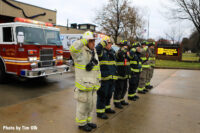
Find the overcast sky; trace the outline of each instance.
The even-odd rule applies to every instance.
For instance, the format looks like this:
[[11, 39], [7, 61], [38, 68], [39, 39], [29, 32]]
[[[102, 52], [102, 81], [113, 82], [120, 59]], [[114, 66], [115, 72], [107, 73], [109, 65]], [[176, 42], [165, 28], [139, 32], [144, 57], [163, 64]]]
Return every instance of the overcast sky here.
[[[57, 10], [57, 24], [60, 25], [65, 25], [66, 27], [67, 22], [67, 18], [69, 21], [69, 23], [94, 23], [94, 19], [97, 9], [101, 9], [102, 5], [107, 3], [109, 1], [107, 0], [56, 0], [58, 1], [52, 0], [17, 0], [19, 1], [30, 4], [42, 7], [53, 10]], [[185, 22], [179, 22], [175, 23], [170, 21], [167, 20], [169, 19], [164, 18], [165, 14], [164, 13], [166, 9], [164, 6], [169, 3], [169, 0], [130, 0], [134, 6], [140, 9], [140, 12], [145, 20], [147, 21], [149, 17], [150, 27], [150, 38], [154, 38], [157, 39], [160, 37], [166, 37], [165, 33], [170, 33], [170, 30], [175, 27], [183, 33], [183, 37], [188, 37], [193, 29], [193, 25], [191, 23]], [[145, 28], [147, 29], [147, 23]], [[148, 34], [144, 34], [145, 37]]]

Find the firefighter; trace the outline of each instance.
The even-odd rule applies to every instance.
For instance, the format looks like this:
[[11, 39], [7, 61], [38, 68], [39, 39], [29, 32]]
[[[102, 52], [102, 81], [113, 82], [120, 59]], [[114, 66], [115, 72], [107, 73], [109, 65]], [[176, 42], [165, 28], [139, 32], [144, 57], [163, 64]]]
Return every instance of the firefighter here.
[[106, 35], [96, 47], [97, 53], [99, 58], [101, 74], [101, 86], [99, 90], [97, 92], [97, 108], [96, 113], [97, 111], [97, 117], [101, 118], [102, 119], [108, 119], [108, 115], [107, 117], [106, 113], [115, 113], [115, 111], [111, 109], [110, 101], [112, 97], [112, 94], [114, 90], [115, 84], [115, 80], [117, 79], [116, 72], [115, 51], [111, 48], [112, 44], [111, 38], [107, 36]]
[[129, 65], [127, 53], [128, 51], [128, 44], [127, 40], [121, 40], [120, 43], [121, 48], [120, 48], [116, 54], [116, 64], [117, 68], [118, 80], [116, 81], [114, 95], [114, 103], [115, 107], [122, 109], [123, 108], [122, 105], [128, 105], [129, 103], [124, 100], [124, 97], [127, 91], [127, 82], [129, 75]]
[[150, 66], [147, 78], [146, 88], [148, 89], [152, 89], [153, 87], [154, 86], [150, 85], [150, 82], [153, 76], [154, 69], [155, 65], [155, 53], [154, 49], [155, 45], [155, 42], [150, 42], [148, 45], [149, 56], [149, 60]]
[[76, 116], [76, 121], [79, 126], [79, 129], [86, 131], [91, 131], [92, 129], [97, 127], [97, 125], [93, 123], [91, 123], [92, 118], [91, 116], [93, 107], [96, 101], [96, 90], [98, 90], [100, 86], [100, 78], [99, 80], [100, 72], [100, 68], [97, 54], [95, 48], [95, 39], [92, 32], [88, 31], [83, 34], [83, 39], [75, 41], [71, 46], [70, 49], [71, 55], [74, 61], [75, 67], [75, 85], [74, 96], [77, 101]]
[[138, 88], [137, 87], [138, 93], [143, 94], [147, 94], [145, 93], [149, 91], [145, 88], [147, 82], [147, 78], [148, 70], [150, 67], [148, 60], [149, 56], [148, 51], [148, 46], [147, 48], [148, 42], [145, 41], [140, 44], [142, 45], [140, 51], [141, 55], [140, 59], [141, 57], [142, 63], [142, 70], [140, 76]]
[[140, 76], [140, 74], [142, 70], [142, 62], [140, 58], [141, 55], [140, 54], [141, 51], [140, 44], [139, 42], [135, 42], [137, 43], [133, 43], [133, 45], [131, 49], [130, 50], [129, 60], [130, 60], [131, 75], [131, 79], [130, 77], [129, 81], [128, 98], [129, 100], [136, 101], [136, 100], [140, 98], [139, 97], [136, 92], [138, 87]]

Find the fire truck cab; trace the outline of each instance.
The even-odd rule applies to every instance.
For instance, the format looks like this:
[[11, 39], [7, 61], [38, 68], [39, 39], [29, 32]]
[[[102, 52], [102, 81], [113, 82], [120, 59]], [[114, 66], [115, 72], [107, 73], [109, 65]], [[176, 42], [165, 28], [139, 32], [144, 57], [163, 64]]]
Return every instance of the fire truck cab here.
[[11, 74], [16, 75], [20, 77], [31, 78], [41, 77], [50, 75], [55, 74], [61, 74], [68, 71], [69, 67], [63, 64], [63, 47], [61, 42], [60, 37], [59, 29], [54, 27], [49, 23], [45, 23], [33, 20], [21, 18], [15, 18], [13, 22], [5, 23], [0, 23], [0, 82], [5, 79], [5, 74]]

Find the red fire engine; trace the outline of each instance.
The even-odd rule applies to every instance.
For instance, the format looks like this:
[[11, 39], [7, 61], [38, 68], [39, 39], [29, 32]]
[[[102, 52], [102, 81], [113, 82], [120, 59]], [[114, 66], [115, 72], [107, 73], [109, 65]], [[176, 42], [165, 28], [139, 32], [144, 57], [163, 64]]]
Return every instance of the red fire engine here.
[[[4, 80], [5, 74], [12, 74], [16, 75], [20, 77], [31, 78], [42, 77], [54, 74], [61, 74], [67, 71], [69, 67], [63, 64], [63, 48], [62, 44], [60, 40], [60, 36], [59, 29], [54, 27], [51, 23], [46, 23], [28, 19], [20, 18], [14, 18], [13, 22], [5, 23], [0, 23], [0, 82]], [[1, 19], [0, 22], [4, 22]]]

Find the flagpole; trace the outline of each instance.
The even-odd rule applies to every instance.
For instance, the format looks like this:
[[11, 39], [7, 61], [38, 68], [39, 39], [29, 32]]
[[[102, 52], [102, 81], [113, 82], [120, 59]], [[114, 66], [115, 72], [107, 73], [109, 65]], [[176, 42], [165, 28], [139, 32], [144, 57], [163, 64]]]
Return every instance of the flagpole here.
[[149, 15], [148, 18], [148, 28], [147, 39], [149, 39]]

